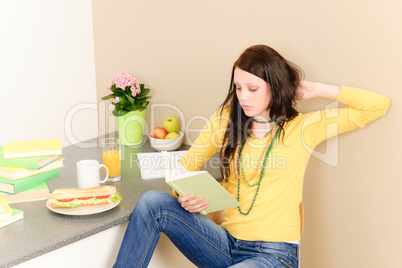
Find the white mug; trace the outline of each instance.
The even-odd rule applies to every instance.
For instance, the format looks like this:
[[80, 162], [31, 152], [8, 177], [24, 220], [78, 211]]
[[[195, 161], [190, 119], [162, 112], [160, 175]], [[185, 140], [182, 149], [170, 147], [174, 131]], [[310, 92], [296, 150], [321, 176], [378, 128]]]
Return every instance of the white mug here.
[[[100, 186], [100, 183], [102, 183], [106, 182], [109, 177], [109, 171], [107, 167], [105, 165], [101, 164], [96, 160], [82, 160], [78, 162], [77, 161], [76, 167], [77, 165], [77, 177], [78, 187], [81, 188], [86, 188]], [[99, 171], [100, 167], [104, 167], [106, 171], [106, 176], [104, 180], [100, 180]]]

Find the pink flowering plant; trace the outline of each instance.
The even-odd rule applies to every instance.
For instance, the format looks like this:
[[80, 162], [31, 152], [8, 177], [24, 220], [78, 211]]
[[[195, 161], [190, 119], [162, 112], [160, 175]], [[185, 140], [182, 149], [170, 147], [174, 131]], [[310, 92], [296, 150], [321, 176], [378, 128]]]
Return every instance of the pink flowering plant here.
[[109, 100], [115, 107], [112, 113], [116, 116], [120, 116], [124, 115], [129, 112], [138, 110], [141, 111], [145, 109], [149, 103], [148, 99], [152, 97], [148, 96], [150, 90], [149, 88], [145, 88], [144, 84], [140, 84], [136, 78], [136, 77], [123, 72], [124, 73], [115, 76], [107, 89], [112, 92], [112, 93], [102, 98], [102, 100]]

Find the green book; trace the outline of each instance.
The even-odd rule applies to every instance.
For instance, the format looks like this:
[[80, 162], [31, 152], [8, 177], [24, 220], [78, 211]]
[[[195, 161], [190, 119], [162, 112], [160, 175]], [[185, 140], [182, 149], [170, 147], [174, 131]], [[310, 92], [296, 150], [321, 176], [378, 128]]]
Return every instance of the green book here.
[[41, 156], [20, 158], [6, 159], [4, 157], [3, 150], [3, 146], [0, 146], [0, 166], [12, 167], [19, 168], [33, 169], [35, 170], [45, 166], [50, 163], [60, 158], [60, 156], [58, 155]]
[[43, 182], [29, 189], [19, 193], [15, 194], [11, 194], [3, 192], [0, 191], [0, 199], [4, 198], [8, 204], [24, 202], [28, 202], [42, 200], [47, 200], [49, 197], [49, 189], [46, 182]]
[[22, 192], [31, 188], [41, 183], [46, 182], [59, 176], [60, 174], [60, 169], [55, 169], [49, 171], [32, 176], [17, 180], [13, 181], [2, 177], [0, 177], [0, 191], [8, 193], [15, 194]]
[[12, 209], [12, 219], [5, 221], [1, 221], [0, 224], [0, 228], [4, 227], [24, 218], [24, 216], [23, 211], [15, 209]]
[[230, 208], [240, 206], [240, 203], [214, 178], [206, 171], [188, 171], [178, 163], [177, 159], [173, 158], [172, 152], [163, 151], [162, 154], [162, 164], [165, 171], [165, 182], [176, 191], [180, 196], [185, 196], [193, 193], [195, 197], [204, 197], [204, 201], [208, 201], [208, 208], [199, 213], [206, 215], [205, 214]]

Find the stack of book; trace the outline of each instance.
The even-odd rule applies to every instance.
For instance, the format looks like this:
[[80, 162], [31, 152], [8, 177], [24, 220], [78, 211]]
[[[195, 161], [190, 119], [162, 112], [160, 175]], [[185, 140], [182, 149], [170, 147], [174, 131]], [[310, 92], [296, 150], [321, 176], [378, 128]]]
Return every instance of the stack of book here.
[[23, 218], [23, 216], [24, 218], [23, 211], [15, 209], [12, 209], [8, 204], [4, 198], [0, 198], [0, 228], [1, 228], [17, 221]]
[[61, 157], [62, 151], [61, 143], [59, 139], [50, 139], [46, 140], [41, 140], [4, 143], [0, 148], [0, 198], [4, 198], [9, 203], [23, 202], [48, 199], [49, 191], [46, 182], [59, 176], [60, 172], [60, 168], [64, 166], [63, 161]]

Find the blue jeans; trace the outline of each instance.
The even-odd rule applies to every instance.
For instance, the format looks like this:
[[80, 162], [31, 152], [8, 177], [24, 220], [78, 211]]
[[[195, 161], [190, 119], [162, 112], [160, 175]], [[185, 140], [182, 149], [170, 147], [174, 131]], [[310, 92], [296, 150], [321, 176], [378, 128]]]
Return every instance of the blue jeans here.
[[253, 267], [292, 268], [298, 268], [299, 246], [295, 244], [282, 242], [243, 241], [232, 237], [227, 231], [204, 215], [197, 213], [190, 213], [182, 208], [175, 196], [158, 191], [148, 191], [141, 196], [132, 214], [114, 267], [137, 267], [146, 267], [150, 261], [160, 236], [160, 232], [164, 233], [181, 252], [197, 267], [245, 267], [249, 268]]

